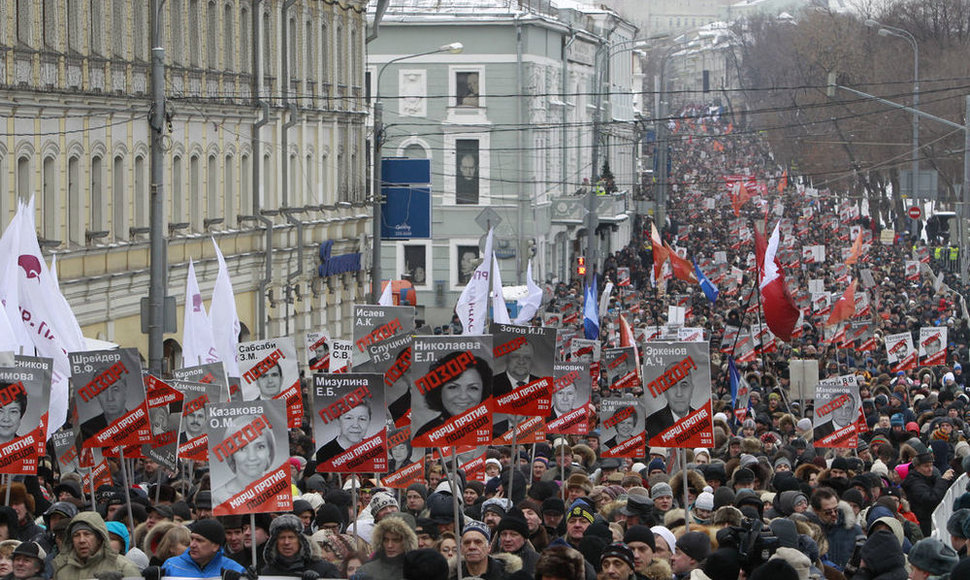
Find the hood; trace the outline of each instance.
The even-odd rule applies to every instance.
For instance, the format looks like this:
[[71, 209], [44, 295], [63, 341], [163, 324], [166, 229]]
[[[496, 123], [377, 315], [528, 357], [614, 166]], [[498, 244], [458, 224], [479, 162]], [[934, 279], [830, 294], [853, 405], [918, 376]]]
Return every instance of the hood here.
[[106, 522], [106, 527], [108, 532], [117, 536], [123, 539], [124, 553], [128, 552], [130, 544], [130, 538], [127, 527], [123, 523], [115, 521]]
[[[835, 525], [840, 525], [846, 529], [852, 529], [857, 523], [855, 514], [851, 507], [847, 502], [840, 500], [837, 507], [838, 507], [840, 514], [840, 521]], [[819, 523], [823, 529], [830, 526], [830, 524], [826, 524], [821, 521], [811, 507], [807, 513], [810, 513], [813, 521]]]
[[[114, 552], [110, 545], [108, 534], [108, 530], [105, 522], [99, 513], [91, 511], [84, 511], [78, 513], [71, 521], [67, 528], [66, 533], [68, 538], [72, 537], [74, 530], [79, 523], [84, 523], [91, 527], [101, 538], [101, 548], [97, 551], [103, 554], [107, 552]], [[67, 554], [74, 556], [73, 542], [68, 542]]]
[[800, 496], [807, 500], [805, 494], [797, 490], [789, 490], [782, 492], [778, 495], [774, 504], [775, 509], [783, 516], [790, 516], [794, 511], [795, 500]]
[[643, 575], [648, 580], [669, 580], [673, 575], [670, 565], [666, 560], [658, 559], [654, 559], [646, 568]]
[[300, 544], [300, 551], [291, 559], [287, 561], [292, 564], [297, 561], [302, 561], [304, 566], [312, 560], [319, 557], [319, 547], [309, 541], [308, 537], [303, 532], [303, 525], [301, 520], [293, 514], [284, 514], [277, 517], [271, 526], [271, 533], [263, 550], [265, 561], [276, 563], [281, 567], [285, 568], [287, 564], [281, 561], [277, 548], [277, 540], [279, 535], [283, 530], [295, 532]]
[[372, 532], [372, 540], [371, 544], [375, 549], [376, 553], [383, 555], [383, 551], [382, 547], [384, 535], [389, 533], [401, 536], [404, 541], [404, 551], [407, 552], [417, 549], [417, 538], [415, 533], [402, 518], [391, 515], [386, 517], [376, 524]]
[[904, 567], [906, 562], [899, 542], [893, 533], [883, 530], [877, 530], [865, 543], [861, 551], [861, 556], [867, 567], [872, 571], [873, 575], [877, 575]]

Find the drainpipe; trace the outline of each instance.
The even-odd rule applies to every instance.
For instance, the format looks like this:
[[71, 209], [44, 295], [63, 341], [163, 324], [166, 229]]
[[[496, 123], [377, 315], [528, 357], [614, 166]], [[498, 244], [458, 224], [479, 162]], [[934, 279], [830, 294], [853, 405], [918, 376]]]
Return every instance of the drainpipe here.
[[[516, 278], [517, 284], [522, 285], [523, 257], [523, 230], [525, 226], [525, 213], [528, 208], [529, 197], [525, 194], [523, 185], [526, 181], [523, 179], [525, 166], [523, 154], [516, 155], [517, 159], [518, 178], [520, 183], [517, 202], [518, 207], [516, 245]], [[525, 97], [524, 92], [523, 45], [521, 17], [523, 13], [519, 12], [515, 15], [516, 35], [516, 78], [518, 99], [517, 106], [517, 123], [519, 127], [523, 126], [525, 115], [524, 110]], [[517, 151], [523, 152], [523, 131], [516, 131]]]
[[298, 242], [297, 245], [297, 253], [298, 265], [295, 271], [289, 273], [287, 279], [290, 282], [303, 274], [304, 268], [304, 251], [303, 234], [304, 222], [293, 217], [288, 207], [288, 191], [289, 155], [285, 152], [288, 145], [288, 130], [294, 126], [299, 122], [299, 110], [296, 104], [291, 103], [287, 106], [290, 112], [290, 119], [283, 125], [282, 136], [282, 146], [284, 147], [283, 178], [283, 188], [284, 196], [281, 211], [284, 215], [288, 223], [296, 226]]
[[260, 29], [262, 20], [259, 6], [263, 0], [255, 0], [252, 11], [253, 25], [253, 90], [257, 106], [262, 110], [262, 117], [253, 124], [251, 138], [253, 185], [253, 215], [263, 225], [265, 233], [265, 251], [264, 274], [258, 285], [257, 314], [258, 334], [260, 338], [267, 338], [267, 315], [266, 301], [267, 289], [272, 283], [273, 227], [273, 222], [262, 214], [261, 207], [262, 180], [261, 175], [261, 167], [262, 159], [260, 133], [261, 128], [269, 122], [269, 104], [261, 99], [260, 90], [263, 73], [262, 66], [262, 35]]

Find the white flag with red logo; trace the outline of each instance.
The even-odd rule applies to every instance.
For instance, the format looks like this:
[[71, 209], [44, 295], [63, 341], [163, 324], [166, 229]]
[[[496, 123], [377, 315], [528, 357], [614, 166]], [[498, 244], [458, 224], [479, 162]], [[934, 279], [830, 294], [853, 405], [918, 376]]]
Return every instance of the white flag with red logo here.
[[194, 266], [194, 262], [191, 257], [186, 281], [185, 300], [183, 318], [183, 338], [182, 342], [184, 366], [190, 367], [219, 361], [218, 352], [216, 348], [211, 325], [196, 278]]
[[213, 237], [212, 242], [218, 259], [219, 267], [209, 313], [214, 341], [220, 357], [225, 367], [226, 372], [229, 377], [240, 377], [239, 367], [236, 357], [241, 326], [236, 309], [236, 304], [231, 282], [225, 260]]
[[500, 324], [512, 324], [504, 298], [502, 287], [502, 282], [497, 259], [493, 254], [492, 259], [493, 266], [492, 269], [492, 286], [493, 322]]
[[489, 270], [492, 251], [492, 241], [493, 233], [490, 228], [487, 236], [481, 264], [477, 267], [459, 298], [456, 307], [456, 312], [462, 324], [464, 335], [482, 335], [485, 331], [488, 306], [489, 286]]

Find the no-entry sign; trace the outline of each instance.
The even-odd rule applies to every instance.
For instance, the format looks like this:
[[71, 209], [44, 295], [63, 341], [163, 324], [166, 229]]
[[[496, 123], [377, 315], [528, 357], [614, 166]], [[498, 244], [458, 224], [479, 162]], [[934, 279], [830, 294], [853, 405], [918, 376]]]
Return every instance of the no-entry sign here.
[[908, 216], [912, 219], [921, 219], [921, 209], [917, 206], [913, 206], [908, 209]]

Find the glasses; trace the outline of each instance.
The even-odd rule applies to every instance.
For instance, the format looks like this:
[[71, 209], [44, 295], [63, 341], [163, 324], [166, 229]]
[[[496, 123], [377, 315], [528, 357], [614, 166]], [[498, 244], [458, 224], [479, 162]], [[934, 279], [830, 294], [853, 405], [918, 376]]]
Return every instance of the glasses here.
[[838, 513], [838, 507], [833, 507], [831, 508], [823, 508], [821, 511], [824, 513], [831, 515]]

